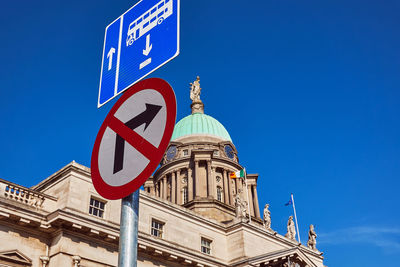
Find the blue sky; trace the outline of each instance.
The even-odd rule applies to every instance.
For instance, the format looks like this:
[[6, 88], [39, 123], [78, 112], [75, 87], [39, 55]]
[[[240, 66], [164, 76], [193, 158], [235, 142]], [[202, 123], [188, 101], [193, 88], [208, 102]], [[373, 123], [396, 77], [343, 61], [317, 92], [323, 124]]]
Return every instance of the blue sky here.
[[[226, 1], [197, 1], [181, 0], [181, 52], [178, 57], [151, 75], [167, 80], [175, 90], [178, 106], [178, 120], [190, 113], [189, 84], [198, 74], [201, 78], [202, 96], [206, 113], [218, 119], [228, 130], [239, 153], [240, 162], [251, 173], [259, 173], [258, 190], [260, 205], [271, 203], [272, 227], [281, 234], [285, 233], [287, 219], [293, 210], [283, 205], [294, 192], [302, 241], [306, 242], [308, 225], [312, 223], [316, 225], [318, 248], [324, 252], [327, 266], [376, 266], [393, 265], [400, 255], [400, 215], [397, 202], [400, 172], [400, 74], [399, 1], [338, 0], [334, 1]], [[89, 167], [92, 149], [98, 129], [115, 100], [97, 110], [97, 102], [104, 31], [106, 26], [133, 5], [136, 1], [6, 1], [0, 10], [1, 53], [0, 76], [1, 151], [0, 158], [0, 178], [31, 187], [73, 160]]]

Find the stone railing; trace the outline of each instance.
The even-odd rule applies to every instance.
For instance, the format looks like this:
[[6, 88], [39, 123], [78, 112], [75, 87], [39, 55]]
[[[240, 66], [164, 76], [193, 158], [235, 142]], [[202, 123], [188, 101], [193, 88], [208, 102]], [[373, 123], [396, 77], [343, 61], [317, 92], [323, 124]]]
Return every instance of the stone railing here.
[[40, 209], [43, 207], [43, 203], [44, 203], [47, 197], [45, 195], [38, 192], [22, 186], [17, 185], [13, 183], [0, 179], [0, 196], [9, 199]]

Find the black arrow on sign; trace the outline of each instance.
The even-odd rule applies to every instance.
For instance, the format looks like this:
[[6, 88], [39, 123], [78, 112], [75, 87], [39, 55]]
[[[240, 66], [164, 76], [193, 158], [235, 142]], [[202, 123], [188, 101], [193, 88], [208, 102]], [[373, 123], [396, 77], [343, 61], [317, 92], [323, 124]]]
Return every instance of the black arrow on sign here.
[[[141, 113], [124, 124], [129, 128], [133, 130], [145, 123], [144, 131], [148, 127], [160, 110], [162, 106], [155, 105], [146, 103], [146, 110]], [[121, 136], [117, 134], [115, 146], [114, 166], [113, 175], [123, 169], [124, 150], [125, 140]]]

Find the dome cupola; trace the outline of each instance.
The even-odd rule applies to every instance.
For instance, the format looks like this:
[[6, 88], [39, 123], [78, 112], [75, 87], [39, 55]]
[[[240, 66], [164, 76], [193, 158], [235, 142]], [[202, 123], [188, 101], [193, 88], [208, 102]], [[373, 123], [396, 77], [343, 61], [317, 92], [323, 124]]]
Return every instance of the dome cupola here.
[[232, 221], [236, 217], [235, 206], [235, 198], [240, 198], [249, 201], [249, 215], [259, 218], [259, 213], [256, 190], [257, 175], [247, 174], [247, 185], [242, 180], [229, 178], [229, 173], [244, 169], [239, 163], [237, 151], [228, 132], [220, 122], [211, 116], [204, 114], [204, 105], [200, 98], [200, 78], [190, 84], [191, 114], [180, 120], [175, 126], [171, 141], [159, 167], [151, 178], [146, 181], [143, 188], [149, 193], [178, 205], [183, 206], [206, 217], [222, 222]]
[[183, 138], [192, 135], [201, 135], [205, 136], [214, 137], [223, 141], [228, 141], [232, 142], [231, 138], [229, 134], [225, 128], [219, 121], [212, 117], [208, 115], [201, 113], [195, 113], [185, 117], [178, 122], [175, 127], [171, 140], [174, 141], [178, 141]]

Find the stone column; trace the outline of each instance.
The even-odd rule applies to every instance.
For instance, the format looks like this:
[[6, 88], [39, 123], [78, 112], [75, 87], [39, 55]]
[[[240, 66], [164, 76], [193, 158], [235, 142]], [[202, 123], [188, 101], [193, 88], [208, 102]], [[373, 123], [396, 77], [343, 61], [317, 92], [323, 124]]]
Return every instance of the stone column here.
[[230, 203], [229, 196], [229, 185], [228, 187], [229, 181], [227, 175], [226, 169], [225, 171], [224, 169], [222, 175], [223, 180], [223, 184], [224, 198], [224, 203], [228, 204]]
[[253, 186], [248, 184], [247, 188], [245, 189], [249, 190], [243, 193], [247, 194], [248, 191], [249, 202], [250, 209], [249, 214], [253, 216], [255, 216], [253, 200], [252, 187]]
[[254, 198], [254, 202], [255, 216], [259, 218], [260, 218], [259, 203], [258, 203], [257, 188], [256, 190], [257, 186], [255, 185], [253, 185]]
[[234, 180], [236, 180], [237, 188], [238, 193], [240, 191], [244, 196], [246, 193], [244, 183], [244, 178], [238, 178]]
[[167, 199], [167, 187], [168, 189], [167, 183], [167, 179], [166, 174], [163, 178], [163, 199]]
[[207, 196], [211, 198], [215, 198], [214, 191], [214, 173], [211, 166], [211, 161], [209, 160], [207, 160], [207, 180], [208, 190], [208, 194]]
[[[233, 179], [230, 179], [230, 178], [226, 181], [228, 181], [229, 197], [229, 201], [230, 205], [234, 205], [233, 194], [233, 185], [234, 187]], [[229, 171], [225, 170], [225, 172], [228, 178], [229, 173]]]
[[[216, 175], [217, 177], [216, 167], [213, 167], [210, 161], [211, 167], [211, 172], [212, 176], [211, 174], [212, 182], [212, 190], [213, 198], [216, 199], [217, 199], [217, 186]], [[224, 199], [224, 197], [222, 194], [222, 199]], [[223, 192], [220, 193], [223, 194]]]
[[150, 194], [154, 196], [155, 194], [156, 196], [154, 185], [153, 183], [153, 186], [150, 187]]
[[193, 182], [194, 178], [193, 180], [192, 170], [189, 165], [188, 170], [188, 179], [187, 183], [189, 184], [187, 184], [188, 190], [188, 201], [191, 201], [194, 197], [193, 186]]
[[182, 204], [182, 181], [180, 173], [181, 170], [177, 170], [176, 175], [176, 188], [177, 186], [176, 191], [176, 203], [178, 204]]
[[171, 201], [172, 203], [176, 203], [176, 170], [174, 170], [171, 175], [171, 180], [172, 178], [171, 185]]
[[234, 178], [236, 179], [233, 179], [234, 187], [235, 194], [239, 193], [238, 192], [238, 188], [239, 190], [238, 185], [238, 180], [237, 182], [238, 178]]
[[200, 191], [199, 184], [200, 186], [199, 179], [199, 174], [198, 176], [199, 170], [199, 160], [195, 160], [195, 164], [194, 177], [195, 177], [194, 182], [195, 180], [194, 185], [195, 190], [194, 188], [195, 193], [194, 196], [195, 198], [200, 197]]

